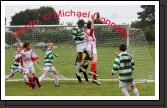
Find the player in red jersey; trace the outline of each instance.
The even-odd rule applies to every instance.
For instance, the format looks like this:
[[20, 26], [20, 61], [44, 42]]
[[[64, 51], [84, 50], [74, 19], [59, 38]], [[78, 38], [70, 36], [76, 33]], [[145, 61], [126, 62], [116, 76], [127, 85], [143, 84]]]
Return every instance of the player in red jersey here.
[[16, 59], [16, 61], [20, 61], [23, 68], [23, 72], [26, 74], [29, 79], [29, 86], [33, 88], [34, 89], [36, 85], [36, 83], [38, 87], [41, 88], [41, 83], [40, 85], [38, 77], [35, 75], [35, 69], [33, 63], [34, 62], [38, 62], [37, 60], [38, 58], [34, 51], [31, 49], [31, 46], [29, 42], [24, 42], [23, 47], [23, 49], [20, 54]]

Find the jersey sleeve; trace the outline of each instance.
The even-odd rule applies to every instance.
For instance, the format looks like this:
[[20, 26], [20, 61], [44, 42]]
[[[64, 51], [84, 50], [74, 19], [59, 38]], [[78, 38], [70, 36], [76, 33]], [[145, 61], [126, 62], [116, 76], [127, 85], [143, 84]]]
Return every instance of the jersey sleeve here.
[[118, 72], [120, 67], [120, 61], [119, 56], [117, 56], [114, 61], [113, 66], [112, 73], [114, 73], [114, 74]]
[[72, 31], [72, 37], [74, 40], [77, 35], [77, 28], [73, 28]]
[[15, 56], [15, 60], [18, 62], [20, 62], [21, 58], [22, 58], [22, 54], [20, 53]]
[[131, 60], [132, 70], [133, 71], [135, 67], [135, 64], [133, 58], [131, 56]]
[[36, 51], [32, 51], [31, 56], [33, 58], [31, 58], [33, 62], [37, 61], [38, 57], [36, 53], [34, 52]]

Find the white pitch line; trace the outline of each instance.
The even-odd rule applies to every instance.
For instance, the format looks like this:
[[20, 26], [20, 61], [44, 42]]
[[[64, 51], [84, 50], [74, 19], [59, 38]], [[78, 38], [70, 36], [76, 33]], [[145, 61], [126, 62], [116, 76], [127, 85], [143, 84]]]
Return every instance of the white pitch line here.
[[[154, 80], [134, 80], [135, 83], [153, 83], [156, 81]], [[100, 81], [109, 81], [116, 82], [120, 80], [116, 79], [97, 79]], [[15, 82], [20, 81], [25, 81], [22, 79], [16, 79], [12, 80], [6, 80], [10, 82], [14, 82], [17, 81]], [[74, 81], [78, 79], [69, 79], [71, 78], [65, 79], [61, 79], [60, 77], [60, 80], [65, 81]], [[45, 79], [45, 81], [49, 81], [54, 80], [50, 78], [46, 78], [48, 79]], [[88, 79], [91, 80], [93, 79]], [[83, 78], [82, 80], [84, 80]]]

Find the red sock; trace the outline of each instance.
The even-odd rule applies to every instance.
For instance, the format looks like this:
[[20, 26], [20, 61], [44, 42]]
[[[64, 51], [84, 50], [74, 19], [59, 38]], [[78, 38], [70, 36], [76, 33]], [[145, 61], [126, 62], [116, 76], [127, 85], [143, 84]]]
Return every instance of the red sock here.
[[[94, 74], [93, 76], [93, 80], [97, 80], [97, 78]], [[96, 74], [96, 71], [93, 72]]]
[[34, 79], [33, 78], [29, 78], [29, 87], [34, 87], [35, 86], [34, 81]]
[[92, 64], [91, 62], [90, 70], [91, 72], [95, 72], [96, 70], [96, 63], [94, 61]]
[[[90, 71], [95, 73], [96, 75], [96, 63], [94, 62], [92, 62], [90, 67]], [[97, 78], [94, 74], [93, 79], [93, 80], [97, 80]]]
[[36, 84], [39, 85], [40, 85], [38, 77], [34, 77], [34, 82], [38, 83]]

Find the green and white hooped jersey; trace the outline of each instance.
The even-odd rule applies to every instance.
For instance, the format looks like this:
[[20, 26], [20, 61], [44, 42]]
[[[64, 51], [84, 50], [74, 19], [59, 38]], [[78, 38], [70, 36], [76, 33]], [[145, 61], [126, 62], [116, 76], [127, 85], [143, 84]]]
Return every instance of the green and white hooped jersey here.
[[115, 59], [113, 66], [113, 68], [112, 72], [114, 73], [118, 72], [119, 74], [119, 80], [125, 83], [129, 83], [133, 81], [133, 79], [132, 74], [134, 69], [134, 65], [135, 65], [133, 60], [131, 56], [125, 51], [126, 52], [121, 52]]
[[44, 67], [48, 66], [52, 66], [53, 60], [56, 56], [55, 57], [55, 53], [54, 55], [52, 50], [48, 48], [45, 53], [44, 62]]
[[[80, 43], [85, 42], [85, 40], [84, 29], [83, 28], [75, 27], [72, 29], [72, 36], [75, 41], [76, 44]], [[78, 37], [82, 40], [77, 39]]]
[[20, 64], [21, 63], [16, 61], [16, 57], [20, 55], [19, 54], [18, 52], [15, 52], [15, 54], [13, 58], [12, 67], [11, 65], [12, 69], [18, 69], [20, 65]]

